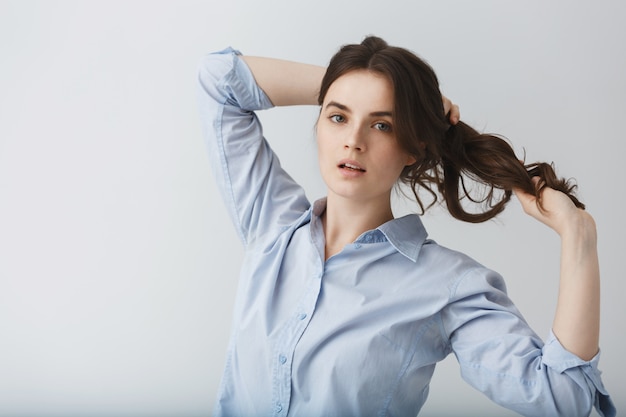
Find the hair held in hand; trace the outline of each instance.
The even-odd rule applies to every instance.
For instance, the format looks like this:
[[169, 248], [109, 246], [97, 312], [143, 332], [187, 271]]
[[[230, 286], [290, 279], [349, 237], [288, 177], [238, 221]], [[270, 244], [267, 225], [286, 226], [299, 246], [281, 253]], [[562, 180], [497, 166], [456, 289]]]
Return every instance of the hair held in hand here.
[[[459, 220], [476, 223], [491, 219], [501, 212], [510, 199], [513, 188], [536, 195], [538, 204], [541, 209], [541, 192], [546, 186], [567, 194], [577, 207], [584, 209], [584, 205], [574, 196], [575, 186], [568, 181], [557, 177], [552, 165], [541, 162], [523, 165], [508, 142], [499, 136], [480, 133], [463, 122], [451, 126], [443, 110], [442, 97], [436, 75], [428, 64], [407, 49], [390, 46], [382, 39], [370, 36], [360, 44], [344, 45], [332, 58], [322, 82], [318, 101], [321, 106], [330, 85], [338, 78], [351, 71], [364, 69], [385, 75], [391, 82], [394, 89], [394, 128], [399, 145], [416, 158], [415, 164], [405, 167], [399, 180], [409, 185], [423, 212], [438, 201], [438, 193], [445, 202], [450, 213]], [[425, 206], [418, 194], [419, 189], [425, 189], [432, 197], [432, 202]], [[532, 181], [532, 177], [540, 177], [536, 186]], [[467, 206], [474, 205], [474, 209], [468, 211]]]

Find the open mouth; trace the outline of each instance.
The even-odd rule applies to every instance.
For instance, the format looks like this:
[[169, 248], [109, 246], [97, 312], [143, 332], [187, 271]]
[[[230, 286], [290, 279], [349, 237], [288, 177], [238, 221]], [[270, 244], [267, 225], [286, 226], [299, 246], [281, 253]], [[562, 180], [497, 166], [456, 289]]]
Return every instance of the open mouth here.
[[348, 163], [344, 163], [339, 165], [339, 168], [352, 170], [355, 171], [361, 172], [365, 172], [365, 169], [362, 168], [358, 166]]

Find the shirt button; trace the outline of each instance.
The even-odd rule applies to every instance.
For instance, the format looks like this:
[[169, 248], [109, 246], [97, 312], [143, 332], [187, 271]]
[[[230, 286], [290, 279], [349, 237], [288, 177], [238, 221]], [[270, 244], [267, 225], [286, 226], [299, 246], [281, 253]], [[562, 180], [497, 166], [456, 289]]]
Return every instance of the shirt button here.
[[276, 410], [277, 412], [281, 412], [282, 410], [282, 406], [280, 403], [276, 405]]
[[280, 354], [282, 355], [279, 355], [279, 361], [281, 364], [285, 364], [287, 360], [287, 359], [284, 355]]
[[303, 313], [302, 313], [298, 315], [298, 319], [300, 320], [304, 320], [307, 316], [307, 314]]
[[357, 243], [354, 245], [355, 250], [356, 249], [360, 249], [361, 248], [361, 244]]

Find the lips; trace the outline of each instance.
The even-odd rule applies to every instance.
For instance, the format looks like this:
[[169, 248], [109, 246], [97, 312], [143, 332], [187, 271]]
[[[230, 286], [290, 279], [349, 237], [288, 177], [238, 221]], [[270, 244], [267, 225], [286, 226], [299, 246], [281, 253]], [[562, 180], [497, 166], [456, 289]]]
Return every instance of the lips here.
[[341, 160], [338, 166], [339, 168], [357, 172], [366, 172], [365, 168], [358, 163], [358, 162], [351, 160]]

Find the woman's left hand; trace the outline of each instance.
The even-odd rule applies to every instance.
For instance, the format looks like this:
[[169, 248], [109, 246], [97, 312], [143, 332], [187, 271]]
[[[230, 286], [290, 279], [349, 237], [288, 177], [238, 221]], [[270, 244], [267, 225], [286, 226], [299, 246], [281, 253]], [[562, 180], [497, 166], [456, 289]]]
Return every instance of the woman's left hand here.
[[[541, 193], [542, 209], [537, 204], [537, 197], [519, 190], [514, 191], [525, 212], [554, 230], [562, 237], [569, 231], [573, 231], [580, 230], [580, 225], [595, 230], [595, 225], [591, 216], [585, 211], [576, 207], [569, 197], [564, 193], [545, 186]], [[538, 184], [539, 178], [536, 177], [532, 179], [535, 186]]]

